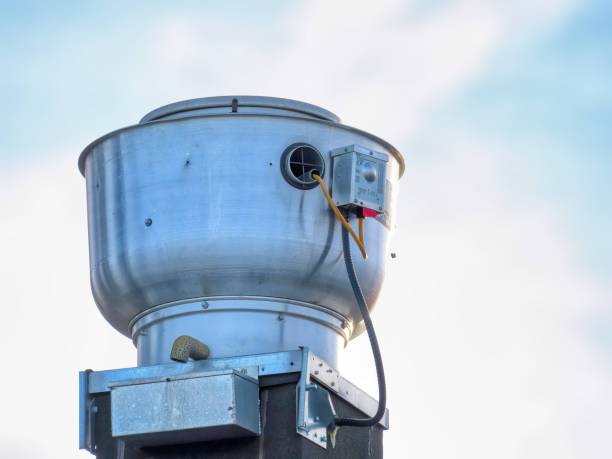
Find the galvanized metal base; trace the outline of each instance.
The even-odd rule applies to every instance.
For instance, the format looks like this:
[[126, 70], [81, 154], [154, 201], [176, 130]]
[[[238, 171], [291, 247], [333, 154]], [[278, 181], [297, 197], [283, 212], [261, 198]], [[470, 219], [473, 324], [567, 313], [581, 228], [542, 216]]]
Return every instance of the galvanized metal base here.
[[[370, 416], [377, 409], [377, 402], [338, 374], [335, 369], [305, 348], [300, 350], [193, 362], [167, 364], [96, 372], [86, 371], [80, 373], [80, 448], [88, 450], [99, 458], [242, 458], [382, 458], [382, 431], [388, 427], [388, 412], [379, 424], [370, 428], [344, 427], [330, 435], [328, 427], [334, 413], [344, 417]], [[249, 388], [258, 386], [258, 392], [230, 405], [218, 404], [217, 398], [244, 397], [244, 389], [230, 387], [229, 378], [247, 382]], [[235, 422], [222, 411], [236, 409], [248, 414], [247, 421]], [[141, 416], [130, 413], [131, 409], [143, 410], [142, 400], [146, 406], [149, 400], [155, 407]], [[206, 392], [216, 384], [224, 385], [227, 395]], [[182, 410], [192, 415], [185, 417], [185, 429], [181, 430]], [[160, 397], [168, 403], [166, 409], [154, 400]], [[184, 382], [189, 381], [191, 390], [183, 391]], [[129, 397], [128, 390], [137, 392], [136, 397]], [[229, 434], [236, 438], [222, 439]], [[256, 419], [250, 411], [254, 406]], [[208, 415], [198, 410], [210, 410]]]

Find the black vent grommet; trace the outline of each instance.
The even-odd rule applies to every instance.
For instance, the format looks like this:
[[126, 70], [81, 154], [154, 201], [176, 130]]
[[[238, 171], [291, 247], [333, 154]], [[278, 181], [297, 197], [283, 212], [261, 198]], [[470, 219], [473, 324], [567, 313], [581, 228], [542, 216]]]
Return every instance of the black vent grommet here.
[[302, 189], [311, 189], [317, 186], [318, 182], [312, 178], [311, 174], [315, 173], [323, 178], [325, 171], [325, 162], [320, 152], [314, 146], [304, 143], [295, 143], [286, 148], [282, 154], [280, 163], [282, 175], [288, 183], [297, 188]]

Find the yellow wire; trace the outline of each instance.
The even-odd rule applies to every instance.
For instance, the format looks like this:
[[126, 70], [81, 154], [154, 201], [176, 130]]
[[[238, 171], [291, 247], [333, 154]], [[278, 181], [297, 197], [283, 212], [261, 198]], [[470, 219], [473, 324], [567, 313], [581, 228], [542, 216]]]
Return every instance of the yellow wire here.
[[[316, 180], [320, 185], [323, 192], [330, 206], [335, 214], [340, 220], [344, 226], [349, 232], [357, 244], [359, 248], [364, 259], [367, 259], [367, 254], [364, 245], [355, 233], [351, 227], [345, 219], [333, 201], [321, 177], [316, 174], [311, 174], [312, 178]], [[359, 232], [363, 235], [363, 229]]]
[[360, 217], [359, 220], [359, 239], [364, 246], [365, 246], [364, 239], [364, 217]]

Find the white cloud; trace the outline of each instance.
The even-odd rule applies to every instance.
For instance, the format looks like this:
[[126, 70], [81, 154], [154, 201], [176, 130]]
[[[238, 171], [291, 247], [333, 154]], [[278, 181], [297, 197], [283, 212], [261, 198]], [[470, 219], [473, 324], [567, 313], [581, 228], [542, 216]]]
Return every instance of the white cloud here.
[[183, 20], [180, 18], [170, 17], [164, 19], [164, 23], [160, 28], [158, 38], [155, 43], [157, 51], [153, 54], [159, 59], [161, 64], [165, 66], [174, 66], [184, 64], [192, 61], [208, 49], [208, 46], [204, 47], [202, 41], [198, 40], [198, 32], [192, 22]]
[[3, 324], [0, 336], [0, 344], [6, 351], [3, 358], [5, 372], [0, 393], [0, 402], [6, 415], [0, 423], [0, 450], [5, 458], [41, 458], [74, 457], [78, 439], [78, 371], [91, 367], [99, 369], [133, 366], [136, 352], [127, 338], [123, 338], [109, 326], [98, 312], [91, 296], [88, 273], [88, 255], [84, 181], [77, 172], [75, 158], [58, 154], [49, 159], [26, 164], [16, 169], [6, 170], [0, 187], [2, 224], [0, 228], [1, 249], [5, 263], [0, 264], [0, 287], [3, 293]]
[[[255, 94], [294, 98], [325, 106], [337, 112], [349, 124], [364, 128], [392, 141], [404, 140], [417, 132], [427, 112], [481, 74], [492, 56], [503, 46], [526, 42], [559, 22], [574, 9], [574, 1], [502, 2], [456, 1], [422, 12], [423, 6], [415, 2], [389, 0], [382, 2], [329, 1], [319, 0], [304, 3], [298, 8], [280, 15], [283, 21], [264, 25], [254, 21], [252, 25], [235, 27], [228, 33], [227, 24], [216, 23], [210, 16], [196, 16], [185, 13], [162, 19], [151, 29], [163, 31], [152, 43], [150, 53], [161, 60], [161, 66], [150, 78], [161, 96], [173, 100], [196, 95]], [[173, 54], [174, 42], [180, 42], [188, 52]]]

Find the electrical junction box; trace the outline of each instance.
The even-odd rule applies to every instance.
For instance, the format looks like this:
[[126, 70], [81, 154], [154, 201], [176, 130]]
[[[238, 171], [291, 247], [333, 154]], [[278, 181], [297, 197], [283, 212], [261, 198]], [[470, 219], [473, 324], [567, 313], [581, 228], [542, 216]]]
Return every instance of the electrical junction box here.
[[165, 377], [138, 379], [111, 383], [111, 404], [112, 436], [142, 446], [172, 444], [260, 435], [258, 368], [254, 367]]
[[388, 158], [386, 154], [356, 145], [345, 146], [331, 151], [332, 163], [332, 199], [338, 207], [361, 207], [374, 210], [378, 213], [383, 213], [385, 209], [386, 183], [386, 173]]

